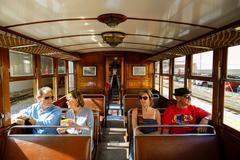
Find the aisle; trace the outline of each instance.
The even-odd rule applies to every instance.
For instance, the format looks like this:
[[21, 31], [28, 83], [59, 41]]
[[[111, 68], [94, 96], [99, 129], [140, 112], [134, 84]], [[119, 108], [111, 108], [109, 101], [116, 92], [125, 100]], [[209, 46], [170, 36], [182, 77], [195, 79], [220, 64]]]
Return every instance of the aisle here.
[[102, 141], [99, 143], [98, 148], [97, 154], [96, 156], [96, 160], [126, 160], [128, 156], [128, 147], [129, 145], [127, 141], [126, 143], [125, 137], [126, 133], [126, 129], [124, 127], [123, 129], [123, 124], [122, 117], [118, 116], [108, 116], [107, 121], [107, 127], [109, 128], [104, 128], [103, 131]]

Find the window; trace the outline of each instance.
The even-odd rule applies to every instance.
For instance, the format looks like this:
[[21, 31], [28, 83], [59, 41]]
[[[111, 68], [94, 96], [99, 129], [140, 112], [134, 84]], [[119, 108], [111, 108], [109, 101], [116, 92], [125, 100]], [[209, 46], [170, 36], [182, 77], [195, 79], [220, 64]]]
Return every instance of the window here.
[[228, 48], [227, 71], [227, 78], [225, 81], [224, 103], [224, 110], [223, 123], [239, 131], [240, 131], [240, 116], [239, 118], [240, 112], [240, 60], [239, 62], [240, 56], [239, 54], [240, 50], [240, 44], [239, 46], [235, 46], [231, 47]]
[[58, 74], [64, 74], [65, 72], [65, 61], [63, 60], [59, 60], [58, 63]]
[[[188, 86], [189, 86], [189, 88], [192, 92], [192, 97], [191, 104], [201, 108], [209, 112], [210, 113], [212, 113], [212, 92], [213, 92], [212, 88], [208, 87], [205, 87], [195, 82], [199, 80], [191, 80], [188, 82], [190, 82]], [[206, 81], [207, 83], [211, 83], [212, 82]]]
[[10, 94], [11, 110], [11, 114], [15, 114], [19, 112], [21, 110], [28, 107], [29, 106], [33, 103], [34, 103], [33, 90], [33, 80], [24, 80], [22, 81], [16, 81], [10, 82]]
[[166, 60], [163, 60], [162, 63], [162, 73], [165, 74], [169, 74], [170, 72], [169, 67], [170, 69], [169, 65], [170, 67], [170, 59]]
[[185, 56], [183, 57], [179, 57], [174, 59], [174, 75], [173, 80], [174, 84], [173, 82], [174, 86], [173, 84], [174, 89], [184, 87], [184, 82], [185, 66], [185, 61], [186, 57]]
[[162, 84], [161, 89], [162, 87], [162, 93], [161, 93], [164, 97], [169, 98], [169, 77], [167, 76], [161, 76], [162, 83], [160, 84]]
[[[15, 51], [10, 51], [9, 55], [10, 65], [10, 75], [13, 79], [13, 81], [11, 81], [9, 85], [10, 95], [10, 99], [11, 109], [10, 107], [11, 114], [13, 114], [17, 113], [21, 110], [28, 107], [29, 106], [34, 102], [33, 84], [33, 57], [31, 54], [14, 52]], [[15, 81], [15, 78], [20, 78], [25, 79], [24, 76], [32, 76], [30, 78], [28, 77], [28, 80]]]
[[53, 89], [53, 77], [45, 77], [43, 78], [42, 79], [42, 86], [41, 87], [47, 86]]
[[65, 75], [58, 75], [58, 98], [59, 98], [65, 95]]
[[69, 76], [68, 78], [69, 78], [68, 82], [69, 80], [69, 91], [75, 90], [74, 89], [74, 63], [72, 61], [68, 61]]
[[160, 77], [159, 78], [160, 70], [160, 62], [158, 61], [159, 62], [155, 62], [155, 67], [154, 72], [155, 70], [154, 77], [155, 77], [154, 80], [154, 89], [159, 91], [159, 87]]
[[213, 52], [211, 51], [207, 52], [205, 52], [197, 54], [194, 54], [192, 57], [193, 62], [192, 65], [192, 75], [197, 76], [212, 76], [213, 60]]
[[11, 77], [24, 76], [33, 76], [33, 72], [32, 59], [33, 59], [31, 54], [23, 53], [16, 53], [12, 51], [11, 50], [9, 55], [10, 57], [10, 75]]
[[41, 56], [41, 71], [42, 75], [52, 75], [53, 73], [53, 58], [48, 57], [44, 56]]

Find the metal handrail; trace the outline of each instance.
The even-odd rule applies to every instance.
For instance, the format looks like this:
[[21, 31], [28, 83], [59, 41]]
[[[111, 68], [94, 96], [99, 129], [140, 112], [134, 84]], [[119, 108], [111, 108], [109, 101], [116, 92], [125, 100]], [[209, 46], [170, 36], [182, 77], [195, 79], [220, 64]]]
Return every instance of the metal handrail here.
[[[134, 137], [137, 136], [136, 133], [137, 129], [142, 128], [148, 128], [152, 127], [159, 128], [184, 128], [195, 127], [193, 128], [204, 127], [211, 128], [213, 133], [188, 133], [172, 134], [162, 134], [160, 133], [156, 135], [155, 133], [154, 136], [177, 136], [175, 135], [180, 136], [197, 136], [212, 135], [216, 135], [216, 133], [215, 129], [212, 125], [196, 124], [185, 124], [183, 125], [140, 125], [134, 128], [134, 132], [133, 133]], [[152, 134], [150, 134], [141, 134], [141, 136], [148, 136]]]

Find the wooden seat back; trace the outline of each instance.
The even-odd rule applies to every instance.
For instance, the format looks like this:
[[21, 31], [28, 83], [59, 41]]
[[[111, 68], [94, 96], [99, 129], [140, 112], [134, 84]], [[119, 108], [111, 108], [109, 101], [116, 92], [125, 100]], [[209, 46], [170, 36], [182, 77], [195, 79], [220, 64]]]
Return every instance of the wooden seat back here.
[[53, 159], [62, 160], [91, 160], [91, 136], [68, 135], [17, 135], [15, 136], [8, 136], [6, 140], [6, 144], [4, 156], [4, 159], [9, 160], [27, 160], [31, 159], [38, 160], [55, 160]]

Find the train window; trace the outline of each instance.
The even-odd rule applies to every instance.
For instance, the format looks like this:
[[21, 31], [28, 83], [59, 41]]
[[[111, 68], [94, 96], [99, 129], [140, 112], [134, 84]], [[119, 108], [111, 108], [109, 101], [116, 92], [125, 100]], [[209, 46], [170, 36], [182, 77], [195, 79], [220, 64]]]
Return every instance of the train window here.
[[240, 49], [240, 45], [238, 46], [230, 47], [228, 48], [227, 71], [227, 78], [225, 82], [224, 102], [224, 110], [223, 123], [239, 131], [240, 131], [240, 63], [239, 59], [240, 57], [239, 53]]
[[154, 89], [159, 91], [159, 80], [160, 82], [159, 74], [155, 74], [154, 83]]
[[10, 62], [10, 75], [11, 77], [22, 76], [31, 76], [33, 75], [33, 71], [32, 60], [33, 59], [31, 54], [23, 53], [16, 53], [12, 51], [10, 51], [10, 56], [9, 54]]
[[72, 61], [68, 61], [68, 66], [69, 78], [68, 76], [69, 80], [68, 78], [69, 84], [69, 91], [75, 90], [74, 89], [74, 84], [75, 86], [74, 81], [74, 63]]
[[159, 75], [160, 72], [160, 62], [158, 61], [159, 62], [155, 62], [155, 70], [154, 70], [156, 74], [157, 72]]
[[22, 81], [16, 81], [10, 82], [10, 96], [11, 110], [11, 114], [15, 114], [19, 112], [21, 110], [28, 107], [29, 106], [33, 103], [34, 103], [33, 88], [33, 80], [24, 80]]
[[162, 95], [167, 98], [169, 98], [169, 77], [167, 76], [161, 76], [162, 84], [161, 82], [162, 86], [160, 85], [162, 90], [161, 91], [161, 95]]
[[58, 75], [58, 98], [59, 98], [65, 95], [65, 75]]
[[209, 112], [210, 113], [212, 113], [212, 94], [213, 92], [212, 87], [206, 87], [202, 85], [199, 85], [201, 81], [202, 82], [206, 82], [208, 84], [212, 84], [212, 82], [208, 81], [193, 80], [189, 80], [189, 84], [188, 85], [192, 92], [192, 98], [191, 103], [196, 106], [201, 108]]
[[48, 75], [53, 74], [53, 58], [48, 57], [44, 56], [41, 56], [41, 71], [42, 75]]
[[197, 76], [203, 76], [210, 77], [212, 76], [213, 60], [213, 51], [210, 51], [201, 53], [197, 54], [194, 54], [192, 57], [192, 75]]
[[174, 72], [173, 83], [174, 81], [173, 85], [174, 89], [184, 87], [184, 81], [185, 65], [185, 61], [186, 57], [184, 55], [183, 57], [179, 57], [174, 59]]
[[58, 74], [64, 74], [65, 72], [65, 61], [63, 60], [59, 60], [58, 63]]
[[45, 77], [43, 78], [42, 79], [42, 86], [40, 87], [47, 86], [51, 88], [53, 88], [53, 77]]
[[154, 77], [154, 89], [159, 91], [159, 87], [160, 77], [159, 78], [160, 70], [160, 62], [158, 61], [156, 62], [155, 62]]
[[166, 59], [168, 60], [163, 60], [162, 63], [162, 73], [165, 74], [169, 74], [170, 72], [170, 59]]

